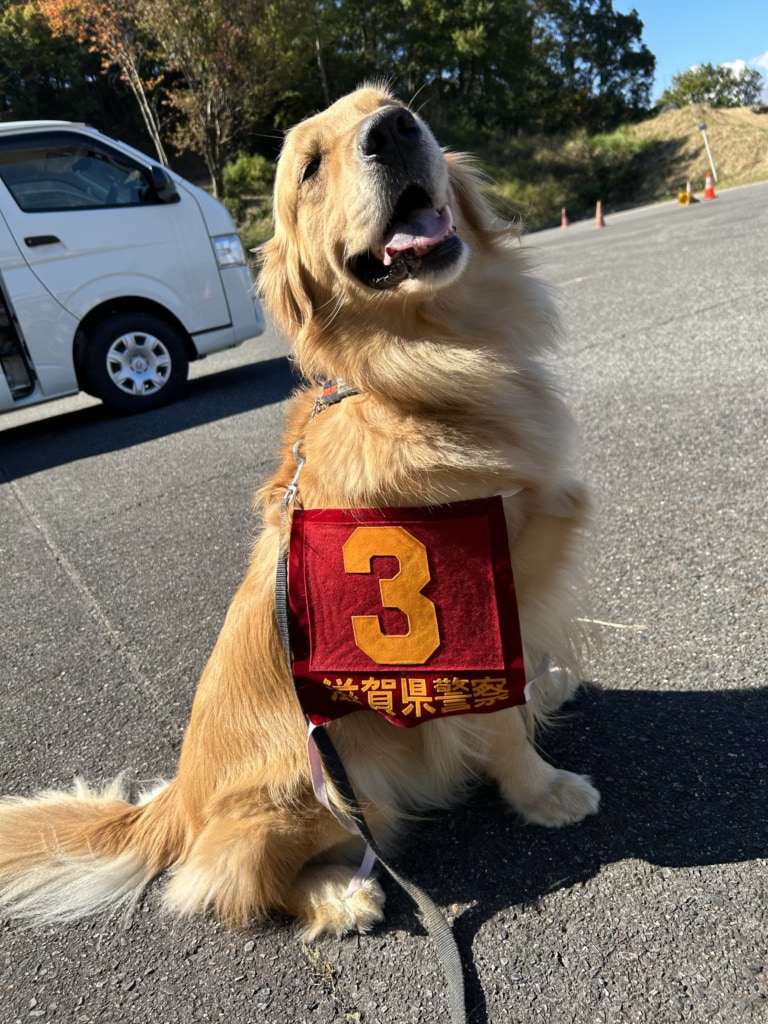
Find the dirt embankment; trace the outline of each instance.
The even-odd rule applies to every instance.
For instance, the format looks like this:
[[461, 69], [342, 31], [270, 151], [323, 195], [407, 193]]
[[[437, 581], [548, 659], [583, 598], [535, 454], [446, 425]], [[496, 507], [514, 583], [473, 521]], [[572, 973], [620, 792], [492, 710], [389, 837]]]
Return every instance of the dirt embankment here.
[[705, 123], [720, 186], [743, 184], [768, 178], [768, 113], [755, 113], [749, 108], [722, 109], [697, 104], [669, 111], [634, 126], [632, 130], [639, 138], [658, 144], [651, 149], [658, 198], [675, 194], [683, 188], [687, 180], [691, 181], [694, 192], [703, 190], [705, 177], [710, 167], [700, 126]]

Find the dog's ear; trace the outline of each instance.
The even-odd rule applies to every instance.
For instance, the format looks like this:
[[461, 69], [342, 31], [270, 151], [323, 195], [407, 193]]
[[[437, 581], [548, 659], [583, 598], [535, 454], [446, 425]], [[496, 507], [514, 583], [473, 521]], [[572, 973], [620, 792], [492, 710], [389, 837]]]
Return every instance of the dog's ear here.
[[292, 339], [311, 320], [314, 307], [306, 273], [301, 264], [298, 246], [293, 244], [282, 233], [278, 233], [261, 247], [260, 256], [259, 290], [269, 313], [283, 331]]
[[489, 241], [498, 237], [500, 226], [488, 202], [483, 195], [481, 189], [484, 182], [483, 174], [472, 163], [471, 158], [466, 155], [448, 152], [446, 156], [450, 179], [462, 218], [476, 237]]

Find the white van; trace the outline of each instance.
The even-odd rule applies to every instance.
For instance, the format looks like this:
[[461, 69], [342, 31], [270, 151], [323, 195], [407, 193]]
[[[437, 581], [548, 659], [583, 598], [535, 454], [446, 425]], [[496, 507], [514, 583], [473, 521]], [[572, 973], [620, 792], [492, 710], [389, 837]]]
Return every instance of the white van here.
[[44, 401], [83, 390], [122, 410], [139, 412], [174, 400], [185, 386], [189, 361], [238, 344], [263, 332], [264, 322], [242, 246], [229, 213], [216, 199], [137, 151], [85, 125], [59, 121], [0, 122], [0, 412]]

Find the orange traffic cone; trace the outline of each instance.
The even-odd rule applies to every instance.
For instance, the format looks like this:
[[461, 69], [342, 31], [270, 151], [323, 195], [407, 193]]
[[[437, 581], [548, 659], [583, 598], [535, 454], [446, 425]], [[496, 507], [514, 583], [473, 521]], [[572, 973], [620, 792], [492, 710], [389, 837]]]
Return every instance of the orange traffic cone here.
[[568, 228], [568, 221], [566, 209], [565, 207], [561, 207], [561, 228]]
[[717, 198], [714, 189], [712, 181], [712, 175], [708, 172], [706, 176], [704, 196], [703, 195], [704, 200], [709, 200]]
[[596, 204], [595, 224], [593, 228], [598, 229], [605, 227], [605, 222], [602, 213], [602, 205], [601, 200], [598, 200]]

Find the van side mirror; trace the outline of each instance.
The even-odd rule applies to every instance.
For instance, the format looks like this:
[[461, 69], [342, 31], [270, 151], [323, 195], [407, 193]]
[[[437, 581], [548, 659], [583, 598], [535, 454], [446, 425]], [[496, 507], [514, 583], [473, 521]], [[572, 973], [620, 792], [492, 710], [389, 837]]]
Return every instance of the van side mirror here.
[[176, 184], [166, 170], [160, 166], [152, 165], [149, 171], [152, 187], [159, 201], [163, 203], [171, 203], [179, 201], [179, 196], [176, 188]]

